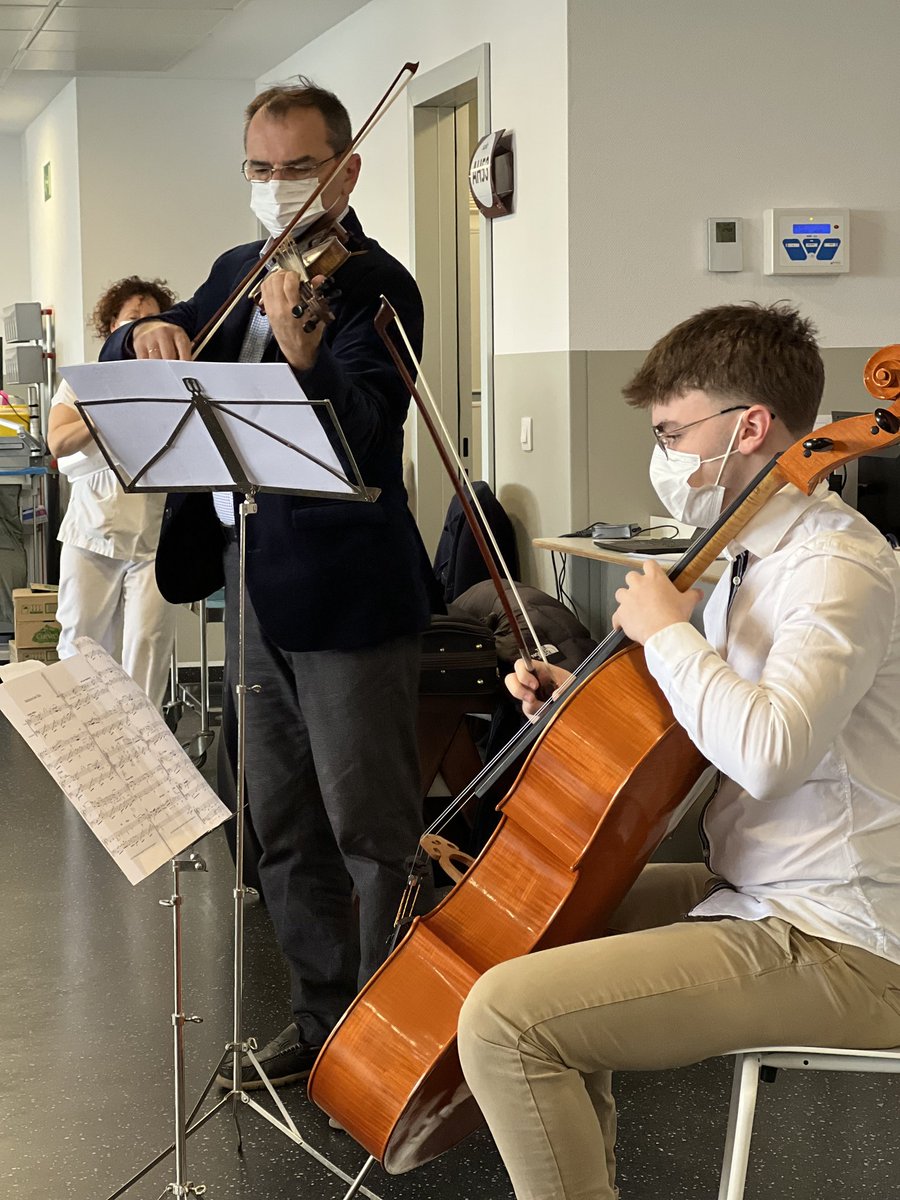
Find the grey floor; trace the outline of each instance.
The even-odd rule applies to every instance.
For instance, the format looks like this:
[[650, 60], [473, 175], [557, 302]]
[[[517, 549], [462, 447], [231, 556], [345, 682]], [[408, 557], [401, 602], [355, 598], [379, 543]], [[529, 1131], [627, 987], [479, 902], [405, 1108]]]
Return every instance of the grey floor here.
[[[135, 888], [129, 885], [23, 743], [0, 716], [3, 812], [0, 1025], [0, 1197], [104, 1200], [172, 1140], [171, 917], [158, 902], [172, 894], [167, 867]], [[787, 1074], [762, 1091], [746, 1195], [749, 1200], [764, 1197], [803, 1200], [900, 1197], [900, 1082], [896, 1078]], [[624, 1200], [715, 1200], [730, 1081], [730, 1065], [721, 1059], [674, 1073], [619, 1075], [621, 1193]], [[199, 1094], [231, 1033], [232, 871], [221, 830], [201, 845], [209, 873], [182, 876], [187, 1012], [203, 1015], [203, 1024], [187, 1026], [188, 1097]], [[271, 1200], [341, 1197], [346, 1187], [252, 1112], [242, 1111], [243, 1155], [236, 1153], [234, 1120], [225, 1108], [188, 1142], [188, 1176], [194, 1184], [205, 1184], [207, 1197]], [[444, 1158], [408, 1176], [389, 1178], [376, 1169], [368, 1186], [386, 1200], [506, 1200], [513, 1192], [490, 1139], [483, 1130]], [[285, 1024], [287, 981], [263, 907], [250, 903], [246, 916], [246, 1032], [265, 1040]], [[364, 1155], [293, 1087], [281, 1094], [306, 1140], [351, 1173], [361, 1165]], [[137, 1200], [160, 1197], [176, 1176], [170, 1158], [126, 1193]], [[187, 716], [178, 736], [191, 733]]]

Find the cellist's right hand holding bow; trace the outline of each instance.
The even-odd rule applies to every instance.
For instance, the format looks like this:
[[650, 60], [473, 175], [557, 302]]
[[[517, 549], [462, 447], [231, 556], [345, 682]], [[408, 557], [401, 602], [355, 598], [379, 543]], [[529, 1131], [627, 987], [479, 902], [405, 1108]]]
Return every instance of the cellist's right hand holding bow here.
[[530, 667], [520, 658], [515, 664], [515, 672], [505, 676], [505, 687], [515, 699], [521, 702], [524, 714], [532, 721], [551, 694], [555, 697], [575, 677], [563, 668], [539, 661], [533, 661]]

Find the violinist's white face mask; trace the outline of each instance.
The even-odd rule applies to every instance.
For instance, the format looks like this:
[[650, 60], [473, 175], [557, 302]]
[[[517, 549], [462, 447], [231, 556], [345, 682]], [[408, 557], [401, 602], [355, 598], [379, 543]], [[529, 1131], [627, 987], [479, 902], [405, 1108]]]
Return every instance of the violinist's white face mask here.
[[[272, 237], [277, 237], [284, 231], [318, 185], [316, 177], [306, 180], [280, 180], [272, 179], [267, 182], [251, 181], [251, 209]], [[314, 223], [325, 211], [320, 194], [291, 232], [297, 235]]]
[[[650, 480], [660, 500], [674, 519], [692, 526], [707, 528], [713, 525], [721, 514], [725, 488], [720, 483], [726, 463], [732, 452], [742, 418], [739, 416], [724, 454], [701, 460], [700, 455], [672, 450], [665, 453], [658, 444], [654, 449], [650, 465]], [[692, 487], [688, 481], [703, 463], [712, 462], [722, 460], [715, 483]]]

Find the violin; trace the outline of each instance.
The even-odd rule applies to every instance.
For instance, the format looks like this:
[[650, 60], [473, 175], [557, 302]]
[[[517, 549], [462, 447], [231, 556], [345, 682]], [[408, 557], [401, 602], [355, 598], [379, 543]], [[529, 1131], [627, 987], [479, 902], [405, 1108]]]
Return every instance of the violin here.
[[[348, 1010], [323, 1047], [309, 1078], [309, 1096], [367, 1150], [371, 1157], [353, 1186], [376, 1160], [393, 1175], [429, 1162], [478, 1127], [483, 1120], [463, 1077], [456, 1050], [458, 1012], [475, 981], [494, 964], [530, 952], [599, 935], [667, 831], [670, 817], [707, 765], [676, 720], [646, 666], [642, 649], [619, 631], [610, 635], [576, 671], [574, 683], [542, 709], [534, 724], [521, 731], [472, 784], [477, 789], [528, 749], [528, 757], [500, 806], [501, 820], [484, 850], [434, 910], [410, 921], [406, 935]], [[873, 354], [864, 372], [867, 385], [878, 399], [895, 403], [818, 429], [772, 460], [672, 569], [669, 576], [680, 591], [686, 591], [767, 500], [789, 482], [808, 495], [829, 474], [859, 456], [900, 443], [900, 345]]]
[[[312, 332], [319, 323], [330, 324], [335, 318], [330, 304], [341, 294], [334, 286], [333, 275], [350, 257], [349, 236], [339, 221], [325, 216], [299, 239], [286, 241], [272, 255], [270, 261], [274, 263], [277, 269], [294, 272], [300, 277], [300, 302], [291, 310], [296, 319], [305, 319], [304, 332]], [[262, 307], [260, 296], [262, 281], [260, 280], [248, 291], [248, 298]]]

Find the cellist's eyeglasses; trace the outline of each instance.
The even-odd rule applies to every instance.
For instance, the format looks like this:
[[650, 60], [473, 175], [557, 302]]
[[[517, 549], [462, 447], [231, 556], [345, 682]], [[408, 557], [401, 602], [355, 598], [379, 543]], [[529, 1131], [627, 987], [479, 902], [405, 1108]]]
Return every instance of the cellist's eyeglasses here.
[[668, 455], [668, 450], [676, 450], [678, 437], [685, 431], [710, 419], [736, 411], [746, 411], [751, 405], [743, 404], [729, 407], [700, 419], [672, 429], [664, 429], [660, 426], [652, 426], [652, 431], [655, 439], [664, 454]]
[[297, 181], [309, 179], [315, 176], [321, 167], [339, 157], [340, 151], [320, 161], [311, 163], [305, 162], [298, 163], [272, 164], [251, 160], [244, 160], [241, 167], [242, 174], [249, 182], [269, 182], [277, 171], [282, 179], [290, 181]]

